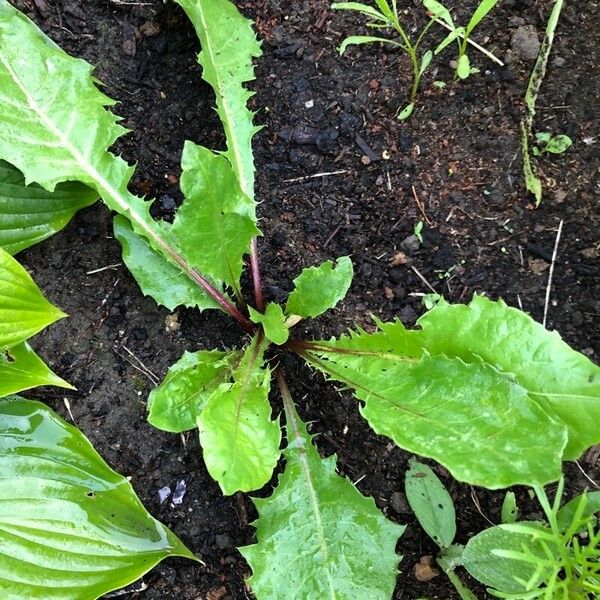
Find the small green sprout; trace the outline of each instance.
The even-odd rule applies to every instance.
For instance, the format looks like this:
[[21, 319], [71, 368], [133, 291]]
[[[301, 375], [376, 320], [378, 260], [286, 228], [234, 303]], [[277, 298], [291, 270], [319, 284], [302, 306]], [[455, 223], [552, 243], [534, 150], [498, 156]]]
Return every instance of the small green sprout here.
[[424, 228], [424, 224], [422, 220], [419, 221], [419, 222], [415, 224], [413, 232], [416, 238], [419, 240], [420, 244], [423, 244], [423, 237], [422, 233]]
[[560, 134], [555, 136], [548, 132], [539, 132], [535, 134], [537, 146], [533, 147], [532, 151], [535, 156], [539, 156], [543, 154], [563, 154], [573, 143], [570, 137], [564, 134]]

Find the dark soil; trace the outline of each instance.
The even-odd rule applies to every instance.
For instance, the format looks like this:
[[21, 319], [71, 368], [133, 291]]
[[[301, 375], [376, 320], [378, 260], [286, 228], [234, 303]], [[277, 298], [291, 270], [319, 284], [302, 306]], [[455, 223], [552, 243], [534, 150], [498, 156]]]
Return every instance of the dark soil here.
[[[537, 129], [570, 134], [575, 144], [565, 155], [542, 158], [539, 165], [546, 187], [544, 203], [535, 211], [522, 183], [518, 128], [527, 78], [532, 65], [509, 51], [514, 30], [529, 23], [542, 35], [550, 2], [505, 0], [474, 36], [508, 64], [502, 68], [473, 51], [470, 56], [482, 72], [463, 83], [453, 84], [450, 51], [425, 78], [413, 118], [402, 124], [393, 115], [408, 100], [409, 66], [405, 57], [378, 47], [354, 49], [341, 59], [335, 50], [345, 35], [359, 32], [360, 20], [331, 12], [325, 0], [257, 0], [238, 3], [255, 22], [264, 44], [264, 57], [258, 62], [255, 104], [265, 128], [256, 138], [259, 210], [264, 238], [259, 249], [269, 298], [283, 300], [300, 268], [342, 255], [352, 255], [357, 275], [346, 301], [330, 314], [306, 325], [306, 336], [330, 337], [356, 323], [369, 327], [371, 314], [412, 324], [423, 311], [420, 295], [434, 289], [452, 301], [467, 301], [476, 291], [507, 301], [542, 319], [549, 268], [560, 219], [565, 222], [557, 256], [548, 321], [573, 346], [600, 361], [599, 315], [600, 129], [597, 110], [600, 79], [589, 75], [600, 67], [600, 6], [596, 3], [566, 4], [539, 103]], [[20, 256], [48, 297], [71, 316], [36, 338], [33, 345], [79, 392], [67, 394], [75, 421], [113, 468], [128, 476], [148, 509], [177, 533], [207, 563], [205, 567], [185, 561], [169, 560], [146, 576], [142, 599], [250, 599], [244, 580], [250, 570], [234, 547], [253, 542], [253, 507], [247, 499], [223, 496], [203, 466], [196, 434], [181, 438], [154, 430], [145, 420], [145, 399], [154, 385], [145, 368], [160, 378], [185, 350], [241, 345], [243, 336], [226, 317], [178, 309], [175, 327], [165, 325], [169, 313], [144, 296], [121, 262], [119, 244], [113, 239], [110, 213], [99, 203], [79, 214], [63, 233]], [[66, 50], [93, 63], [131, 133], [115, 149], [138, 166], [134, 190], [157, 198], [157, 215], [171, 216], [178, 201], [179, 158], [185, 138], [218, 148], [223, 142], [210, 91], [200, 80], [195, 36], [179, 7], [157, 0], [124, 3], [113, 0], [12, 0]], [[337, 453], [339, 468], [392, 519], [409, 525], [398, 546], [404, 556], [395, 598], [457, 598], [442, 575], [427, 583], [416, 580], [412, 569], [422, 556], [436, 551], [405, 505], [403, 479], [409, 456], [370, 431], [349, 394], [341, 395], [292, 357], [286, 365], [302, 417], [312, 422], [321, 454]], [[438, 467], [457, 504], [459, 543], [498, 519], [503, 495], [455, 483]], [[182, 505], [159, 504], [158, 489], [185, 479], [188, 489]], [[590, 485], [578, 467], [567, 466], [569, 496]], [[50, 390], [40, 396], [67, 417], [62, 392]], [[592, 479], [600, 480], [600, 467], [588, 456], [579, 465]], [[423, 10], [406, 0], [409, 21], [422, 22]], [[457, 10], [463, 22], [476, 3], [468, 0]], [[418, 221], [424, 221], [423, 244], [411, 237]], [[408, 265], [389, 265], [400, 250], [410, 259]], [[449, 83], [443, 90], [432, 86], [434, 79]]]

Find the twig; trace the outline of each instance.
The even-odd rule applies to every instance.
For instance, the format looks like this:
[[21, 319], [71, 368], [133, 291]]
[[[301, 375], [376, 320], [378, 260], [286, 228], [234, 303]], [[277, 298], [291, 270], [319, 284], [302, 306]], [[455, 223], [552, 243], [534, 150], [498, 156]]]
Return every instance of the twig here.
[[418, 208], [425, 220], [428, 225], [432, 227], [433, 223], [429, 218], [426, 213], [422, 202], [419, 198], [414, 185], [410, 187], [412, 187], [413, 196], [416, 204]]
[[130, 364], [133, 368], [137, 370], [143, 374], [156, 386], [161, 381], [136, 355], [129, 349], [125, 346], [123, 344], [122, 347], [133, 360], [129, 360], [126, 356], [124, 356], [120, 353], [116, 347], [113, 347], [113, 351], [120, 356]]
[[[503, 61], [502, 61], [493, 54], [477, 43], [470, 38], [468, 38], [467, 42], [497, 64], [503, 67], [504, 65]], [[440, 19], [434, 18], [435, 22], [450, 31], [454, 31], [454, 29], [446, 23]], [[464, 34], [459, 34], [460, 38], [464, 39]]]
[[427, 280], [420, 272], [416, 267], [412, 266], [411, 267], [411, 268], [423, 283], [435, 294], [437, 294], [437, 292], [433, 287]]
[[315, 178], [323, 177], [328, 176], [340, 175], [349, 173], [351, 171], [345, 170], [337, 170], [339, 171], [327, 172], [323, 172], [311, 175], [284, 180], [283, 179], [283, 183], [290, 183], [303, 181]]
[[561, 219], [558, 229], [555, 243], [553, 251], [548, 280], [546, 291], [545, 304], [544, 309], [543, 322], [543, 326], [546, 327], [548, 309], [549, 305], [552, 282], [556, 259], [563, 226], [563, 220]]
[[116, 264], [107, 265], [107, 266], [96, 269], [86, 272], [86, 275], [91, 275], [99, 273], [108, 270], [115, 269], [123, 265], [120, 264], [122, 263], [114, 263]]
[[595, 488], [600, 489], [600, 485], [593, 480], [585, 471], [581, 466], [577, 460], [576, 459], [575, 463], [580, 470], [581, 472], [588, 481], [590, 481]]

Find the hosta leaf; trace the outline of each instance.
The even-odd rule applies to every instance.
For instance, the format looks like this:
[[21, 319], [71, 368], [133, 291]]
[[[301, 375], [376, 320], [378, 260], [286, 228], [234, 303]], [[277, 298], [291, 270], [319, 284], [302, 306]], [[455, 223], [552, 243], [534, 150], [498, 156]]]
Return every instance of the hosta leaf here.
[[115, 236], [121, 244], [123, 260], [135, 278], [144, 294], [151, 297], [159, 304], [171, 310], [181, 306], [196, 307], [202, 309], [218, 308], [218, 304], [199, 287], [179, 268], [165, 259], [163, 255], [152, 248], [147, 239], [136, 233], [133, 229], [129, 220], [121, 216], [116, 216], [113, 225]]
[[450, 547], [456, 534], [456, 521], [454, 504], [448, 492], [439, 479], [428, 466], [411, 459], [409, 463], [409, 470], [406, 474], [405, 481], [405, 489], [408, 502], [420, 524], [429, 536], [443, 549]]
[[70, 389], [75, 388], [53, 373], [26, 343], [22, 343], [0, 353], [0, 397], [16, 393], [39, 386], [55, 386]]
[[27, 186], [21, 173], [6, 162], [0, 161], [0, 246], [12, 255], [46, 239], [62, 229], [79, 209], [93, 204], [97, 198], [97, 193], [78, 183], [66, 183], [59, 185], [53, 194], [36, 185]]
[[297, 315], [301, 317], [315, 317], [336, 306], [345, 296], [351, 284], [353, 275], [353, 266], [349, 257], [340, 257], [334, 267], [332, 261], [328, 261], [317, 267], [311, 267], [303, 270], [301, 274], [294, 280], [295, 288], [289, 296], [286, 307], [286, 313], [290, 315]]
[[202, 78], [215, 90], [217, 112], [224, 127], [227, 143], [227, 149], [225, 153], [237, 176], [241, 190], [251, 199], [254, 199], [254, 169], [251, 140], [259, 128], [253, 125], [253, 113], [247, 109], [247, 103], [253, 93], [244, 88], [244, 84], [254, 79], [253, 59], [261, 55], [260, 45], [252, 28], [251, 22], [240, 13], [233, 3], [228, 0], [175, 0], [186, 11], [196, 30], [202, 49], [198, 57], [203, 70]]
[[289, 330], [285, 323], [285, 316], [282, 307], [275, 303], [269, 303], [266, 307], [264, 315], [249, 307], [251, 320], [255, 323], [263, 325], [265, 336], [275, 344], [279, 345], [283, 344], [288, 340], [289, 334]]
[[476, 296], [469, 305], [451, 305], [443, 302], [423, 316], [417, 323], [422, 327], [424, 339], [423, 346], [431, 353], [460, 357], [468, 363], [479, 358], [505, 372], [512, 374], [518, 383], [530, 391], [531, 395], [549, 412], [568, 425], [569, 440], [565, 453], [565, 460], [577, 458], [585, 449], [600, 442], [600, 373], [600, 367], [591, 362], [587, 357], [569, 347], [556, 332], [550, 332], [522, 311], [509, 307], [502, 301], [494, 302], [482, 296]]
[[[502, 552], [510, 552], [523, 554], [525, 547], [532, 560], [539, 556], [539, 562], [548, 558], [541, 543], [537, 541], [529, 534], [506, 530], [506, 525], [500, 525], [485, 530], [470, 539], [464, 549], [460, 562], [475, 579], [487, 586], [508, 593], [525, 593], [526, 587], [523, 582], [527, 582], [534, 574], [539, 565], [532, 562], [527, 562], [506, 557]], [[541, 524], [533, 522], [523, 522], [515, 525], [525, 525], [539, 531], [545, 530]], [[541, 568], [537, 581], [541, 582], [550, 574], [551, 570]], [[550, 551], [558, 554], [558, 548], [550, 546]]]
[[46, 300], [39, 289], [25, 269], [5, 251], [0, 248], [0, 350], [16, 345], [26, 340], [49, 325], [66, 315]]
[[239, 281], [243, 266], [243, 255], [249, 252], [251, 239], [260, 234], [253, 217], [254, 204], [241, 190], [236, 175], [227, 159], [191, 142], [186, 142], [183, 152], [181, 186], [186, 199], [178, 211], [172, 227], [172, 233], [178, 241], [178, 246], [194, 266], [214, 281], [223, 282], [239, 292]]
[[82, 434], [40, 403], [14, 397], [0, 401], [0, 571], [0, 596], [5, 600], [39, 599], [44, 600], [92, 600], [110, 591], [130, 584], [167, 556], [194, 558], [190, 551], [167, 529], [146, 512], [127, 480], [110, 469]]
[[258, 600], [303, 600], [307, 599], [354, 600], [361, 598], [372, 600], [389, 600], [393, 594], [399, 557], [395, 552], [395, 545], [405, 528], [387, 520], [376, 507], [373, 499], [362, 496], [350, 481], [336, 473], [334, 456], [321, 460], [303, 423], [293, 409], [287, 413], [287, 432], [286, 467], [272, 496], [265, 499], [254, 499], [259, 515], [254, 523], [258, 544], [239, 549], [254, 571], [249, 583]]
[[149, 416], [148, 421], [155, 427], [162, 430], [177, 433], [196, 428], [196, 419], [204, 408], [208, 399], [218, 386], [230, 379], [233, 369], [242, 357], [241, 352], [199, 351], [193, 353], [185, 352], [181, 359], [170, 368], [164, 380], [150, 395], [148, 399]]
[[401, 447], [417, 454], [433, 458], [441, 463], [459, 480], [490, 488], [506, 487], [517, 484], [546, 483], [559, 477], [561, 470], [561, 456], [566, 440], [566, 428], [551, 417], [512, 379], [480, 361], [467, 364], [459, 359], [426, 355], [419, 359], [399, 360], [396, 355], [381, 356], [334, 354], [309, 361], [336, 380], [344, 383], [353, 389], [357, 398], [366, 402], [360, 411], [376, 432], [388, 436]]
[[269, 369], [263, 365], [264, 344], [257, 338], [253, 338], [233, 376], [233, 381], [219, 386], [208, 399], [204, 409], [197, 419], [204, 459], [209, 473], [219, 484], [224, 494], [230, 495], [238, 491], [246, 492], [260, 488], [268, 482], [279, 459], [281, 434], [278, 421], [271, 420], [271, 409], [268, 398], [271, 375]]

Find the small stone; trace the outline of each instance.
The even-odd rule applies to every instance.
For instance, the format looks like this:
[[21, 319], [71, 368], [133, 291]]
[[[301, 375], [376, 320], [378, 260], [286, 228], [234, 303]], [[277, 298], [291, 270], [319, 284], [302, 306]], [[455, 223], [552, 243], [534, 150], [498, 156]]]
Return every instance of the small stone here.
[[299, 145], [307, 145], [315, 143], [319, 134], [318, 130], [316, 128], [306, 125], [297, 125], [292, 129], [291, 133], [291, 137], [292, 141]]
[[405, 252], [410, 254], [415, 252], [419, 249], [421, 244], [420, 241], [416, 235], [412, 234], [403, 240], [400, 244], [400, 248]]
[[532, 61], [537, 58], [540, 48], [540, 43], [537, 31], [535, 27], [531, 25], [525, 25], [517, 28], [514, 32], [511, 39], [511, 47], [514, 52], [525, 60]]
[[411, 512], [410, 506], [408, 504], [407, 499], [405, 494], [400, 492], [393, 492], [390, 499], [390, 505], [396, 512], [404, 514], [410, 514]]
[[177, 331], [180, 329], [181, 325], [179, 321], [179, 317], [178, 313], [172, 313], [174, 314], [167, 315], [165, 319], [165, 329], [167, 333], [172, 333]]
[[552, 64], [554, 67], [558, 67], [559, 68], [565, 65], [566, 61], [566, 59], [562, 57], [558, 56], [553, 59]]
[[408, 324], [410, 325], [414, 324], [418, 317], [416, 311], [410, 306], [404, 306], [399, 312], [399, 317], [404, 324]]

